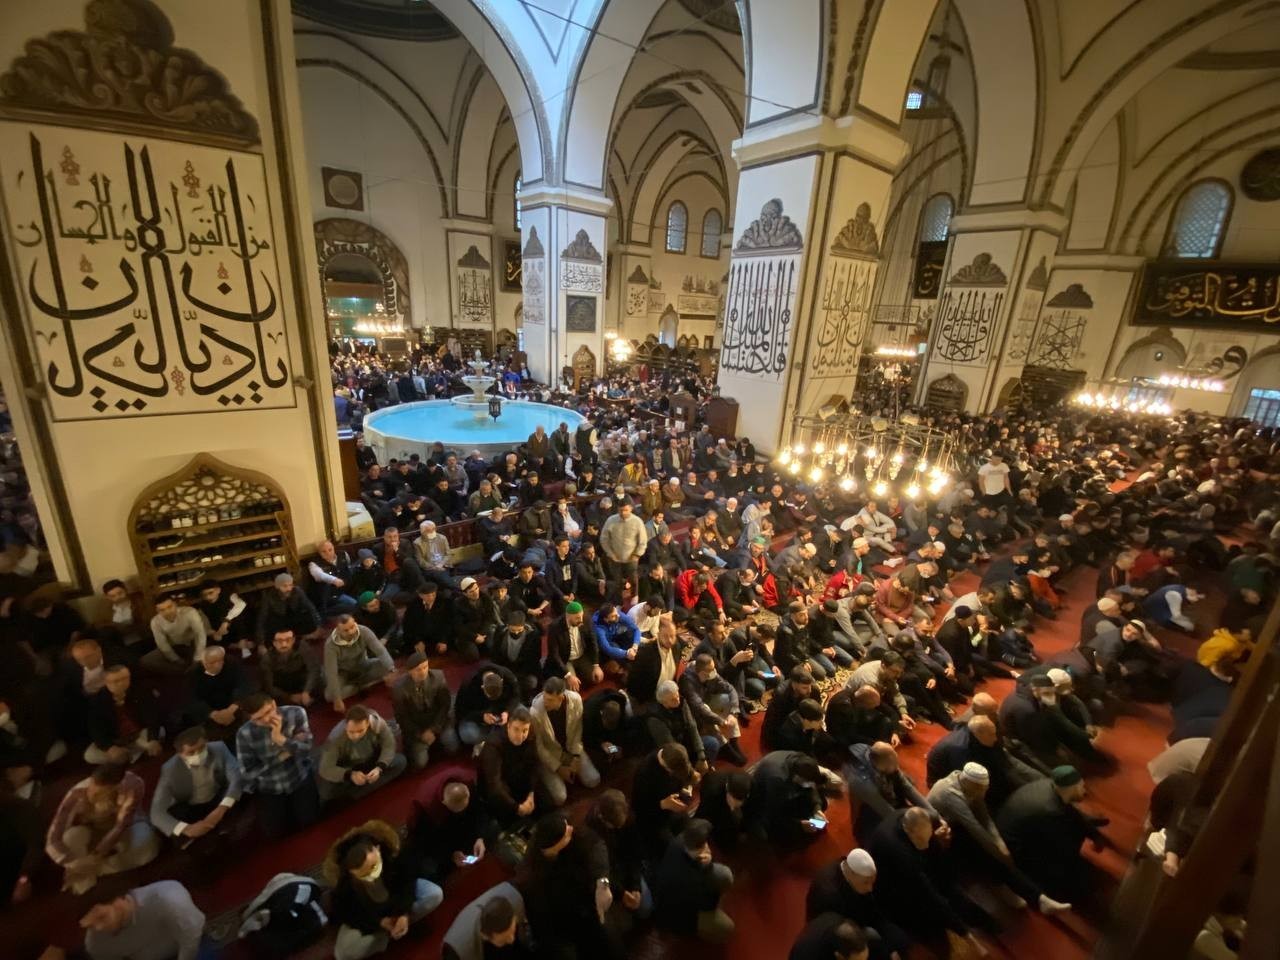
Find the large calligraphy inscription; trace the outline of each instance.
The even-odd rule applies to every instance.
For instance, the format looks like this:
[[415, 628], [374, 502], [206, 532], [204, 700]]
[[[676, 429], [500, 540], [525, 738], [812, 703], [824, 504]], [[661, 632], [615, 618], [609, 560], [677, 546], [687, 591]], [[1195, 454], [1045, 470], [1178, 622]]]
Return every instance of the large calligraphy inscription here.
[[990, 349], [991, 334], [996, 325], [1005, 295], [1004, 290], [962, 289], [948, 289], [942, 296], [938, 309], [939, 331], [934, 351], [937, 358], [954, 363], [980, 365], [985, 363]]
[[1248, 330], [1259, 332], [1266, 325], [1280, 324], [1280, 266], [1273, 264], [1238, 264], [1217, 262], [1192, 265], [1182, 261], [1174, 262], [1159, 261], [1145, 264], [1132, 320], [1133, 324]]
[[823, 288], [821, 321], [815, 325], [810, 350], [810, 375], [813, 379], [854, 376], [857, 372], [861, 346], [867, 327], [868, 311], [875, 268], [867, 261], [834, 256], [828, 261], [828, 274]]
[[[263, 159], [257, 154], [141, 137], [0, 121], [0, 154], [4, 199], [11, 216], [19, 270], [29, 302], [29, 329], [55, 421], [295, 406]], [[62, 161], [69, 155], [94, 166], [68, 175]]]
[[785, 373], [796, 291], [795, 284], [799, 255], [768, 258], [744, 258], [733, 263], [726, 297], [724, 334], [720, 364], [721, 368], [737, 375], [777, 381]]

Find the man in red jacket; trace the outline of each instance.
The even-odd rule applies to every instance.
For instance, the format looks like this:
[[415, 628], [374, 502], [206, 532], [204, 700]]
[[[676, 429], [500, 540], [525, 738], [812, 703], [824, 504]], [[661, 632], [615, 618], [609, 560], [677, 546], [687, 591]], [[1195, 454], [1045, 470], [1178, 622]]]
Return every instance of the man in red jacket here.
[[681, 607], [688, 611], [688, 616], [721, 621], [725, 620], [722, 599], [707, 573], [700, 570], [690, 569], [679, 574], [674, 583], [674, 587], [677, 599]]

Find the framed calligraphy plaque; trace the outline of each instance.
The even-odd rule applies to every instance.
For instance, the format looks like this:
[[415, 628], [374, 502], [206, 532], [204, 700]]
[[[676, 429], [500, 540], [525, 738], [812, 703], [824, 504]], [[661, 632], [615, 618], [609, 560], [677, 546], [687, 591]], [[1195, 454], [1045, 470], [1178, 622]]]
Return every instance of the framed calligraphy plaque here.
[[[147, 137], [6, 121], [0, 123], [0, 182], [12, 226], [18, 270], [26, 283], [29, 337], [54, 420], [63, 421], [290, 407], [296, 406], [277, 257], [263, 159], [259, 154]], [[82, 159], [78, 177], [67, 176], [59, 162], [68, 154]]]
[[519, 240], [504, 240], [503, 245], [503, 261], [501, 281], [501, 290], [505, 292], [514, 292], [518, 293], [522, 291], [522, 283], [523, 261], [521, 246]]
[[1178, 260], [1149, 262], [1144, 266], [1131, 320], [1133, 325], [1186, 327], [1208, 329], [1242, 330], [1257, 333], [1280, 329], [1280, 265]]

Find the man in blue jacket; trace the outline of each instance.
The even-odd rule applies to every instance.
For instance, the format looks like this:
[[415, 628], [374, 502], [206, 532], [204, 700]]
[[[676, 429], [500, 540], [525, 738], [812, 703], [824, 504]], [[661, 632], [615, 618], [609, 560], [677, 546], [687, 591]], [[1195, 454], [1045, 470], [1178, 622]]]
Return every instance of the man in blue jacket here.
[[599, 649], [605, 662], [604, 667], [606, 672], [614, 674], [625, 673], [638, 651], [641, 638], [639, 628], [631, 618], [612, 604], [603, 604], [592, 617], [592, 625]]

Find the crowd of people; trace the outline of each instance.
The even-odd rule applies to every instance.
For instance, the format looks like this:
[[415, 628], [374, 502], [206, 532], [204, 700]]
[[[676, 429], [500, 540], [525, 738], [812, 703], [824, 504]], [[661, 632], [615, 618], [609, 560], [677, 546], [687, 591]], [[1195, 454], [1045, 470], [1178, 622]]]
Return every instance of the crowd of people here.
[[[211, 580], [190, 596], [138, 597], [113, 579], [88, 617], [46, 594], [0, 609], [15, 668], [0, 695], [0, 891], [17, 901], [55, 891], [32, 888], [41, 857], [58, 866], [64, 891], [88, 896], [103, 877], [135, 871], [172, 847], [200, 852], [255, 831], [274, 842], [396, 782], [451, 767], [398, 823], [375, 817], [334, 841], [322, 866], [324, 889], [295, 862], [248, 906], [242, 935], [279, 956], [332, 925], [338, 960], [374, 956], [442, 904], [449, 875], [496, 856], [512, 877], [464, 908], [445, 934], [446, 956], [464, 959], [620, 957], [643, 928], [721, 943], [736, 929], [723, 897], [735, 882], [727, 860], [807, 846], [827, 828], [831, 804], [853, 804], [857, 847], [814, 876], [792, 960], [902, 958], [911, 943], [961, 942], [981, 955], [1000, 926], [965, 890], [984, 883], [1009, 907], [1060, 915], [1089, 897], [1084, 845], [1110, 842], [1084, 800], [1087, 780], [1115, 766], [1098, 733], [1135, 699], [1173, 704], [1171, 747], [1151, 768], [1159, 780], [1190, 775], [1276, 591], [1273, 532], [1280, 477], [1275, 439], [1245, 422], [1143, 420], [1062, 410], [932, 418], [957, 439], [960, 477], [938, 496], [907, 502], [805, 483], [757, 458], [750, 442], [644, 417], [629, 403], [596, 404], [590, 394], [574, 398], [586, 419], [491, 459], [438, 447], [428, 459], [383, 463], [362, 446], [363, 495], [378, 524], [378, 541], [357, 549], [324, 542], [300, 585], [286, 572], [260, 598], [239, 598]], [[160, 880], [94, 905], [81, 920], [88, 956], [197, 956], [205, 918], [179, 880]], [[928, 751], [926, 783], [916, 784], [898, 759], [924, 723], [947, 731]], [[1080, 621], [1078, 645], [1050, 656], [1037, 651], [1036, 628], [1061, 617]], [[1214, 631], [1193, 617], [1205, 580], [1220, 575], [1228, 598]], [[1174, 872], [1189, 840], [1178, 811], [1166, 811], [1162, 866]], [[1064, 577], [1097, 577], [1097, 602], [1082, 610], [1063, 605]], [[475, 524], [480, 555], [450, 548], [446, 524], [466, 518]], [[1165, 648], [1155, 634], [1170, 629], [1204, 640], [1193, 660]], [[59, 797], [41, 797], [41, 783], [78, 767], [84, 774]], [[763, 755], [750, 764], [741, 731], [758, 722]], [[1261, 533], [1243, 547], [1223, 537], [1246, 524]], [[1001, 701], [986, 688], [991, 677], [1017, 680]], [[164, 758], [153, 789], [141, 774], [150, 758]], [[326, 715], [338, 722], [321, 738], [312, 725]]]

